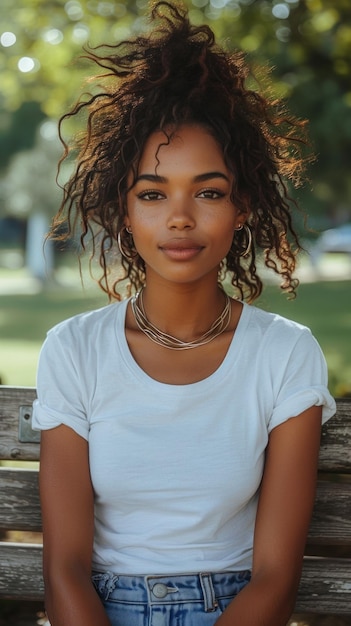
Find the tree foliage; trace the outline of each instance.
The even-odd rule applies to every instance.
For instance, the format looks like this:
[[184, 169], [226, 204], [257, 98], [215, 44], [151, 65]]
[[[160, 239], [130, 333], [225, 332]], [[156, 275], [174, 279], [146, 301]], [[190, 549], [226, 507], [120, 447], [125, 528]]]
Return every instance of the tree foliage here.
[[[270, 78], [274, 83], [274, 92], [289, 101], [289, 105], [299, 116], [310, 120], [311, 136], [319, 159], [311, 172], [313, 191], [305, 199], [313, 213], [314, 205], [328, 212], [331, 219], [335, 219], [343, 210], [350, 215], [351, 200], [351, 2], [346, 0], [186, 0], [193, 22], [208, 22], [228, 48], [242, 48], [253, 63], [259, 67], [267, 64], [275, 66]], [[33, 146], [37, 127], [43, 118], [56, 119], [76, 100], [91, 69], [79, 58], [84, 44], [96, 45], [118, 41], [143, 27], [147, 2], [143, 0], [15, 0], [1, 0], [0, 47], [1, 88], [0, 103], [0, 165], [6, 166], [14, 153]]]

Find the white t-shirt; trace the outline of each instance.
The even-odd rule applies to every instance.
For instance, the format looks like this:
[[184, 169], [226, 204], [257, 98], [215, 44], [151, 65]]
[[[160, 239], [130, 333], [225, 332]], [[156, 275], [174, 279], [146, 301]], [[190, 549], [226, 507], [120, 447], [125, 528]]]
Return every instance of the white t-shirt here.
[[90, 468], [95, 495], [95, 535], [92, 567], [99, 571], [111, 571], [122, 574], [157, 574], [205, 571], [236, 571], [251, 568], [254, 527], [259, 487], [263, 471], [264, 455], [270, 430], [313, 405], [323, 405], [323, 421], [335, 414], [335, 403], [327, 389], [327, 374], [325, 360], [317, 343], [308, 328], [245, 304], [234, 336], [222, 364], [211, 376], [195, 384], [173, 385], [156, 382], [140, 368], [130, 353], [124, 331], [127, 300], [92, 312], [76, 316], [54, 327], [49, 333], [41, 352], [33, 424], [37, 429], [49, 429], [64, 423], [89, 441]]

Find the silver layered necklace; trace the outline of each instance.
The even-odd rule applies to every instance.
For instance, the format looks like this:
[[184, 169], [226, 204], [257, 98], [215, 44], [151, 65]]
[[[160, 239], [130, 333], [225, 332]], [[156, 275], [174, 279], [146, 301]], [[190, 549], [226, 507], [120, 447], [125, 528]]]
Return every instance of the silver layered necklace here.
[[226, 330], [230, 322], [231, 316], [231, 300], [228, 295], [224, 292], [226, 300], [224, 308], [219, 316], [210, 327], [199, 339], [187, 342], [179, 339], [160, 330], [148, 320], [145, 311], [143, 301], [143, 288], [131, 299], [131, 305], [137, 326], [148, 338], [158, 345], [174, 350], [186, 350], [198, 347], [209, 343]]

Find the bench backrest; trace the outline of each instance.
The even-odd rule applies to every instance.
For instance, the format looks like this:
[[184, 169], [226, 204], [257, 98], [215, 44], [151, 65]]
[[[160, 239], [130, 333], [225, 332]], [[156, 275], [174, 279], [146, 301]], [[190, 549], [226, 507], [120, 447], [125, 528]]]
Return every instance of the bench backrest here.
[[[297, 613], [351, 614], [351, 398], [337, 400], [337, 415], [323, 427], [319, 460], [319, 476], [316, 500], [308, 537], [302, 577], [295, 609]], [[8, 541], [0, 541], [0, 598], [19, 598], [23, 600], [37, 600], [43, 598], [43, 584], [41, 570], [41, 560], [42, 548], [35, 534], [41, 531], [41, 521], [38, 488], [38, 470], [31, 462], [39, 460], [39, 434], [31, 430], [31, 406], [35, 396], [35, 389], [0, 386], [0, 461], [21, 461], [21, 467], [0, 467], [0, 533], [11, 531], [23, 531], [31, 533], [30, 539], [23, 543]]]

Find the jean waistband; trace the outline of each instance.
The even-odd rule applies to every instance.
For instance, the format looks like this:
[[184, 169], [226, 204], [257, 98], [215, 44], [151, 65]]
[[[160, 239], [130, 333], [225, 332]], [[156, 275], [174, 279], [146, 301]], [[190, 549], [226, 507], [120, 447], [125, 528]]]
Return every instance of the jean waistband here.
[[190, 602], [203, 602], [206, 611], [216, 610], [217, 604], [216, 599], [233, 597], [249, 582], [251, 574], [249, 570], [237, 572], [227, 572], [188, 574], [170, 575], [152, 575], [138, 576], [120, 575], [109, 572], [92, 572], [92, 581], [102, 600], [108, 600], [133, 604], [141, 603], [150, 604], [170, 604]]

